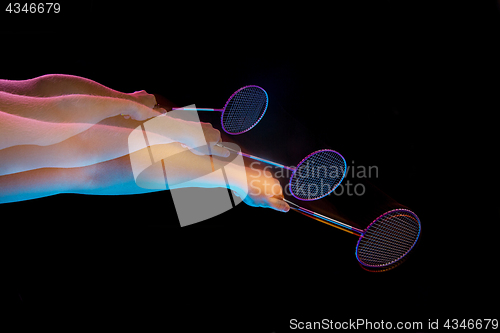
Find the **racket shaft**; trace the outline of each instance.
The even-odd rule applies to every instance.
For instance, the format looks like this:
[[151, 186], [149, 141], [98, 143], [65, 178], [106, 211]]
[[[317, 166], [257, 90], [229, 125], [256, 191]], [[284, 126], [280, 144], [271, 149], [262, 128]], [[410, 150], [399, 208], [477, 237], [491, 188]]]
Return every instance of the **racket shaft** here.
[[224, 109], [220, 109], [202, 108], [172, 108], [172, 110], [176, 110], [193, 111], [216, 111], [220, 112], [224, 111]]
[[288, 167], [278, 163], [271, 161], [258, 157], [248, 154], [229, 148], [224, 146], [220, 144], [216, 144], [217, 146], [222, 147], [246, 157], [256, 160], [260, 161], [273, 165], [286, 169], [290, 170], [291, 171], [295, 171], [295, 168]]
[[363, 234], [363, 230], [358, 229], [323, 215], [312, 211], [299, 206], [285, 199], [282, 200], [294, 206], [290, 206], [291, 209], [301, 212], [309, 216], [317, 218], [322, 222], [329, 225], [336, 227], [347, 232], [359, 235]]

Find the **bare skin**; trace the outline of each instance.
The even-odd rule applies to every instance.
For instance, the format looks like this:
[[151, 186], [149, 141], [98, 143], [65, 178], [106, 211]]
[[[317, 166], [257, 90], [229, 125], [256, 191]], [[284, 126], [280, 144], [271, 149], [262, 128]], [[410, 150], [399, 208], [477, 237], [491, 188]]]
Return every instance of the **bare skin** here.
[[50, 74], [26, 80], [4, 80], [0, 79], [0, 90], [11, 94], [38, 97], [49, 97], [75, 94], [101, 96], [111, 97], [129, 100], [143, 105], [152, 108], [156, 105], [156, 99], [154, 95], [149, 94], [143, 90], [130, 93], [125, 93], [114, 90], [99, 83], [89, 79], [72, 75], [58, 74]]
[[[142, 91], [130, 94], [120, 93], [87, 79], [64, 75], [60, 80], [54, 75], [33, 79], [37, 83], [29, 82], [0, 80], [0, 86], [10, 92], [0, 92], [0, 175], [4, 175], [44, 167], [77, 167], [101, 162], [128, 154], [127, 138], [133, 129], [119, 128], [110, 131], [109, 126], [94, 125], [103, 120], [122, 115], [131, 120], [142, 121], [165, 113], [164, 108], [153, 109], [137, 102], [141, 101], [150, 105], [156, 102], [155, 96]], [[161, 137], [154, 142], [165, 143], [180, 142], [192, 148], [194, 153], [208, 154], [208, 146], [212, 154], [225, 157], [230, 153], [224, 148], [215, 146], [220, 140], [220, 133], [209, 124], [200, 123], [205, 137], [194, 139], [200, 125], [165, 116], [160, 133], [147, 134], [151, 136]], [[118, 119], [112, 119], [107, 123], [120, 125]], [[74, 94], [58, 96], [57, 92], [70, 92]], [[90, 92], [96, 95], [82, 95], [81, 92]], [[17, 92], [25, 95], [16, 95], [11, 92]], [[51, 82], [59, 83], [52, 87]], [[36, 97], [26, 95], [42, 95]]]
[[[139, 136], [140, 141], [146, 134], [149, 139], [150, 144], [166, 144], [174, 142], [180, 142], [192, 149], [193, 153], [204, 155], [208, 154], [208, 148], [215, 156], [228, 156], [229, 152], [225, 149], [215, 146], [220, 140], [220, 132], [212, 127], [211, 124], [201, 124], [204, 136], [195, 140], [198, 124], [188, 122], [162, 115], [164, 120], [158, 132], [147, 131], [145, 135], [140, 127], [134, 128], [122, 127], [99, 124], [94, 125], [69, 138], [57, 140], [58, 135], [62, 136], [69, 132], [74, 134], [81, 124], [56, 124], [60, 127], [47, 129], [55, 132], [42, 138], [48, 137], [53, 141], [60, 141], [52, 144], [45, 144], [40, 138], [37, 145], [32, 144], [27, 138], [33, 133], [25, 130], [29, 127], [30, 119], [21, 118], [20, 132], [24, 134], [19, 137], [26, 139], [25, 144], [11, 146], [0, 150], [0, 176], [4, 175], [47, 167], [64, 168], [85, 166], [106, 161], [126, 155], [136, 150], [129, 143], [133, 131], [140, 131]], [[9, 141], [4, 139], [4, 143]], [[36, 124], [40, 127], [40, 123]], [[208, 142], [208, 146], [204, 143]]]
[[108, 97], [77, 95], [73, 95], [45, 98], [21, 96], [0, 92], [0, 149], [20, 145], [31, 144], [43, 146], [54, 144], [65, 140], [86, 130], [95, 124], [107, 118], [125, 114], [136, 120], [145, 120], [160, 115], [161, 112], [148, 108], [140, 104], [126, 100]]
[[[129, 94], [116, 91], [90, 80], [73, 76], [56, 74], [22, 81], [0, 80], [0, 133], [0, 161], [8, 161], [0, 164], [0, 203], [26, 200], [63, 193], [102, 194], [133, 194], [157, 191], [138, 187], [130, 162], [132, 157], [142, 159], [149, 155], [144, 149], [125, 151], [126, 140], [134, 126], [112, 126], [126, 121], [142, 121], [159, 116], [159, 110], [150, 109], [157, 104], [155, 97], [142, 90]], [[147, 133], [162, 136], [152, 148], [158, 156], [188, 151], [184, 158], [169, 165], [169, 188], [182, 187], [186, 179], [193, 179], [202, 174], [206, 175], [208, 153], [214, 158], [228, 155], [228, 151], [214, 145], [220, 141], [220, 133], [209, 124], [200, 123], [208, 146], [203, 146], [190, 135], [189, 130], [184, 130], [177, 136], [171, 133], [179, 126], [173, 126], [168, 138], [164, 133]], [[278, 182], [269, 175], [257, 173], [249, 167], [244, 173], [240, 173], [234, 189], [251, 206], [266, 207], [288, 212], [289, 206], [282, 200], [282, 190]], [[209, 174], [198, 186], [202, 187], [226, 187]], [[166, 182], [149, 173], [147, 169], [140, 176], [151, 182]], [[106, 124], [96, 124], [106, 119]], [[126, 116], [119, 120], [117, 115]]]
[[[61, 193], [72, 193], [106, 195], [127, 195], [154, 192], [158, 190], [139, 187], [135, 180], [131, 166], [129, 154], [116, 159], [84, 167], [74, 168], [43, 168], [0, 177], [0, 203], [12, 202], [32, 199], [54, 195]], [[259, 172], [252, 168], [246, 167], [246, 173], [242, 173], [235, 183], [235, 192], [241, 197], [246, 204], [256, 207], [263, 207], [285, 212], [289, 210], [288, 205], [279, 198], [283, 198], [282, 189], [278, 181], [267, 172]], [[184, 157], [168, 167], [168, 189], [181, 188], [186, 181], [206, 174], [207, 160], [204, 155], [198, 155], [188, 152]], [[172, 144], [155, 146], [155, 148], [162, 151], [155, 154], [170, 155], [188, 150], [177, 143]], [[223, 183], [215, 177], [209, 177], [197, 186], [210, 188], [227, 186]], [[165, 179], [156, 177], [153, 173], [148, 175], [146, 170], [146, 176], [150, 182], [160, 182], [165, 186]], [[137, 156], [149, 159], [149, 155], [143, 151], [138, 151]], [[229, 164], [226, 168], [233, 168]]]

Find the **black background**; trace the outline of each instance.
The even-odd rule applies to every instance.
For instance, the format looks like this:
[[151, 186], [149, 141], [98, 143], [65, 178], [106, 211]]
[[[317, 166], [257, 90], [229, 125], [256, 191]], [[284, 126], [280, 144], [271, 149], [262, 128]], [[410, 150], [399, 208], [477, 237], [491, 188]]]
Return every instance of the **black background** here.
[[[62, 195], [1, 206], [6, 250], [9, 300], [24, 313], [20, 324], [35, 315], [55, 326], [66, 316], [93, 325], [102, 319], [111, 327], [135, 322], [141, 325], [159, 322], [162, 328], [195, 331], [200, 324], [206, 329], [251, 328], [256, 332], [286, 332], [289, 320], [343, 320], [365, 318], [380, 321], [487, 318], [498, 315], [496, 226], [500, 216], [497, 197], [497, 137], [498, 55], [500, 13], [496, 1], [432, 3], [390, 1], [325, 5], [249, 3], [215, 5], [211, 3], [100, 3], [94, 2], [62, 3], [61, 15], [2, 14], [1, 79], [26, 79], [49, 73], [79, 74], [125, 93], [143, 89], [163, 96], [180, 106], [190, 104], [219, 108], [234, 90], [249, 83], [263, 86], [270, 96], [269, 114], [275, 109], [291, 115], [318, 139], [360, 165], [378, 165], [380, 177], [371, 180], [392, 198], [416, 212], [422, 222], [422, 238], [409, 261], [389, 272], [373, 273], [361, 269], [354, 255], [356, 238], [292, 212], [285, 214], [242, 205], [217, 217], [186, 228], [179, 228], [169, 192], [123, 197]], [[266, 149], [277, 152], [298, 138], [292, 132], [288, 136], [270, 140]], [[150, 208], [165, 205], [164, 213], [150, 213]], [[281, 123], [262, 125], [279, 128]]]

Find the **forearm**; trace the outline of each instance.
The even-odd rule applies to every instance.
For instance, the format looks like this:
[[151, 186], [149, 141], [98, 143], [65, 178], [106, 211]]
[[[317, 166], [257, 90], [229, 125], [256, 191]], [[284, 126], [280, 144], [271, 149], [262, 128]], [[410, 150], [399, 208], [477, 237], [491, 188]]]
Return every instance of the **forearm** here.
[[113, 97], [134, 100], [134, 96], [114, 90], [92, 80], [85, 78], [72, 75], [58, 74], [50, 74], [26, 80], [0, 80], [0, 91], [6, 92], [19, 95], [39, 97], [47, 97], [74, 94], [82, 94], [102, 96]]
[[154, 112], [143, 105], [135, 102], [119, 98], [99, 96], [79, 95], [68, 95], [62, 96], [54, 97], [60, 115], [58, 116], [65, 122], [82, 122], [95, 124], [107, 118], [120, 115], [130, 115], [137, 120], [145, 120], [145, 118], [138, 117], [139, 113], [145, 110], [150, 113], [148, 117], [158, 116], [159, 112]]
[[63, 169], [55, 168], [44, 168], [10, 175], [0, 176], [0, 204], [3, 203], [15, 202], [28, 200], [55, 195], [61, 193], [71, 193], [81, 187], [80, 184], [86, 181], [84, 172], [84, 168]]
[[[154, 146], [158, 149], [152, 154], [158, 156], [162, 155], [169, 156], [163, 160], [156, 161], [151, 165], [150, 155], [147, 149], [141, 150], [129, 155], [119, 158], [79, 169], [84, 170], [86, 181], [81, 183], [79, 189], [73, 193], [100, 195], [125, 195], [145, 193], [189, 187], [214, 188], [227, 188], [228, 186], [218, 167], [221, 163], [225, 164], [225, 173], [231, 184], [231, 188], [242, 193], [247, 190], [247, 181], [245, 172], [239, 168], [213, 157], [216, 172], [213, 171], [209, 156], [193, 154], [188, 150], [176, 143], [166, 145]], [[141, 163], [149, 166], [136, 178], [133, 164], [137, 162]]]
[[0, 79], [0, 91], [13, 94], [29, 96], [37, 96], [37, 86], [36, 88], [38, 78], [32, 78], [34, 79], [20, 80], [10, 80]]
[[188, 149], [177, 143], [166, 145], [158, 145], [152, 146], [129, 155], [131, 169], [135, 182], [141, 187], [156, 189], [168, 189], [190, 187], [212, 188], [217, 187], [229, 187], [240, 193], [245, 193], [247, 189], [247, 182], [246, 171], [242, 157], [238, 156], [234, 159], [215, 156], [203, 155], [195, 155]]
[[[7, 94], [9, 98], [2, 100], [0, 95], [0, 103], [4, 103], [5, 110], [0, 107], [0, 149], [6, 148], [18, 145], [36, 145], [45, 146], [58, 143], [82, 132], [104, 119], [121, 113], [128, 114], [136, 120], [142, 120], [159, 115], [160, 113], [134, 102], [106, 97], [101, 97], [77, 95], [54, 97], [58, 101], [41, 101], [40, 103], [28, 100], [41, 98], [23, 97]], [[17, 100], [19, 104], [11, 103], [13, 99]], [[18, 99], [25, 99], [22, 103]]]
[[[2, 92], [0, 92], [0, 110], [7, 113], [27, 118], [35, 119], [50, 122], [96, 123], [106, 118], [122, 114], [132, 115], [142, 112], [149, 112], [148, 108], [141, 104], [118, 98], [97, 96], [81, 95], [73, 95], [59, 96], [46, 98], [23, 96]], [[150, 110], [151, 116], [160, 114]]]
[[[97, 124], [82, 132], [58, 143], [46, 146], [30, 145], [19, 145], [0, 150], [0, 176], [42, 168], [68, 168], [81, 167], [99, 163], [123, 156], [143, 148], [145, 144], [144, 133], [140, 126], [136, 129]], [[166, 144], [174, 142], [168, 135], [168, 131], [164, 131], [161, 135], [157, 133], [146, 133], [149, 140], [155, 144]], [[139, 143], [134, 143], [137, 139]]]
[[93, 124], [60, 124], [40, 121], [9, 114], [0, 111], [0, 150], [10, 147], [20, 145], [28, 145], [28, 144], [44, 146], [54, 144], [65, 140], [88, 129]]
[[[132, 154], [101, 163], [79, 168], [48, 168], [33, 170], [15, 174], [0, 176], [0, 203], [20, 201], [53, 195], [60, 193], [75, 193], [101, 195], [122, 195], [154, 192], [166, 189], [189, 187], [198, 187], [211, 188], [228, 186], [219, 172], [213, 172], [209, 156], [195, 155], [175, 142], [158, 148], [154, 153], [157, 156], [170, 156], [164, 162], [158, 161], [152, 165], [149, 153], [147, 149], [140, 150]], [[226, 174], [235, 189], [245, 189], [246, 175], [242, 170], [215, 157], [214, 162], [217, 169], [219, 163], [223, 163]], [[143, 184], [149, 184], [149, 188], [138, 186], [134, 174], [131, 158], [137, 162], [142, 159], [141, 163], [151, 166], [141, 173], [140, 179]], [[165, 172], [158, 173], [158, 168], [163, 168], [165, 165]], [[166, 173], [168, 181], [164, 178]]]

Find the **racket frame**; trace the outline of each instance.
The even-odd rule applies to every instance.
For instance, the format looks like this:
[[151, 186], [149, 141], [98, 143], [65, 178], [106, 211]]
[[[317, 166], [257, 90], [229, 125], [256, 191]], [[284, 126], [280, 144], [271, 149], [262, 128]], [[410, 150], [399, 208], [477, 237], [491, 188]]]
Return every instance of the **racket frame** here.
[[[282, 200], [289, 204], [291, 209], [316, 220], [323, 223], [359, 237], [356, 247], [355, 254], [358, 261], [362, 266], [376, 268], [380, 268], [395, 265], [408, 255], [416, 244], [420, 236], [421, 230], [421, 224], [420, 220], [416, 214], [410, 210], [401, 208], [390, 210], [382, 214], [371, 222], [364, 230], [353, 227], [349, 225], [333, 219], [299, 206], [296, 204], [285, 199]], [[373, 225], [380, 219], [387, 215], [398, 211], [406, 213], [410, 215], [418, 221], [419, 231], [412, 246], [400, 257], [396, 260], [382, 265], [370, 265], [365, 263], [359, 259], [358, 254], [359, 245], [369, 228]]]
[[336, 220], [323, 215], [312, 211], [305, 208], [301, 207], [290, 201], [285, 199], [281, 199], [286, 202], [290, 205], [291, 204], [290, 208], [293, 210], [304, 213], [309, 216], [314, 218], [319, 221], [328, 225], [335, 227], [344, 231], [358, 236], [362, 236], [364, 234], [364, 230], [360, 229], [354, 227]]
[[[222, 112], [221, 119], [221, 125], [224, 131], [228, 134], [232, 135], [236, 135], [244, 133], [248, 131], [258, 124], [264, 115], [267, 110], [268, 104], [268, 95], [266, 91], [262, 87], [255, 85], [248, 85], [240, 88], [232, 94], [226, 102], [224, 108], [220, 109], [204, 108], [172, 108], [172, 110], [196, 111], [215, 111]], [[226, 129], [224, 125], [223, 120], [224, 113], [228, 105], [233, 98], [242, 90], [248, 88], [252, 87], [259, 88], [265, 93], [266, 99], [266, 104], [264, 110], [260, 116], [252, 126], [243, 131], [239, 132], [230, 132]]]
[[[231, 148], [225, 146], [217, 142], [216, 146], [224, 148], [241, 155], [246, 157], [283, 168], [289, 170], [293, 172], [288, 184], [289, 185], [292, 196], [299, 200], [304, 201], [311, 201], [319, 199], [333, 192], [340, 184], [343, 180], [345, 176], [346, 172], [346, 162], [342, 155], [334, 150], [328, 149], [324, 149], [316, 151], [308, 155], [299, 163], [297, 167], [289, 167], [272, 161], [241, 152]], [[305, 199], [298, 197], [293, 193], [291, 184], [292, 180], [295, 175], [301, 164], [308, 160], [307, 159], [316, 154], [324, 151], [328, 151], [333, 152], [341, 156], [344, 162], [344, 170], [342, 178], [335, 187], [334, 187], [327, 193], [319, 197], [311, 199]]]
[[[347, 167], [345, 159], [340, 153], [331, 149], [322, 149], [311, 153], [304, 158], [299, 163], [295, 169], [295, 170], [290, 178], [289, 186], [290, 188], [290, 192], [292, 196], [302, 201], [312, 201], [317, 200], [326, 196], [333, 192], [342, 182], [346, 174]], [[293, 192], [292, 185], [291, 187], [291, 182], [296, 173], [299, 169], [301, 165], [314, 155], [325, 151], [329, 151], [338, 154], [342, 159], [344, 163], [344, 167], [343, 171], [344, 171], [341, 179], [330, 191], [323, 195], [322, 196], [311, 199], [303, 199], [296, 196]]]
[[[371, 222], [365, 229], [363, 233], [358, 240], [356, 247], [356, 258], [361, 265], [368, 267], [383, 267], [393, 265], [401, 260], [413, 249], [417, 242], [420, 236], [421, 230], [421, 223], [419, 217], [415, 213], [408, 209], [398, 208], [399, 209], [394, 209], [386, 212], [382, 214]], [[394, 213], [395, 212], [403, 212], [408, 214], [412, 216], [418, 223], [419, 228], [418, 233], [412, 246], [400, 257], [394, 261], [385, 264], [379, 265], [372, 265], [364, 263], [359, 259], [358, 255], [358, 251], [359, 245], [362, 239], [371, 226], [375, 224], [379, 220], [388, 214]]]

